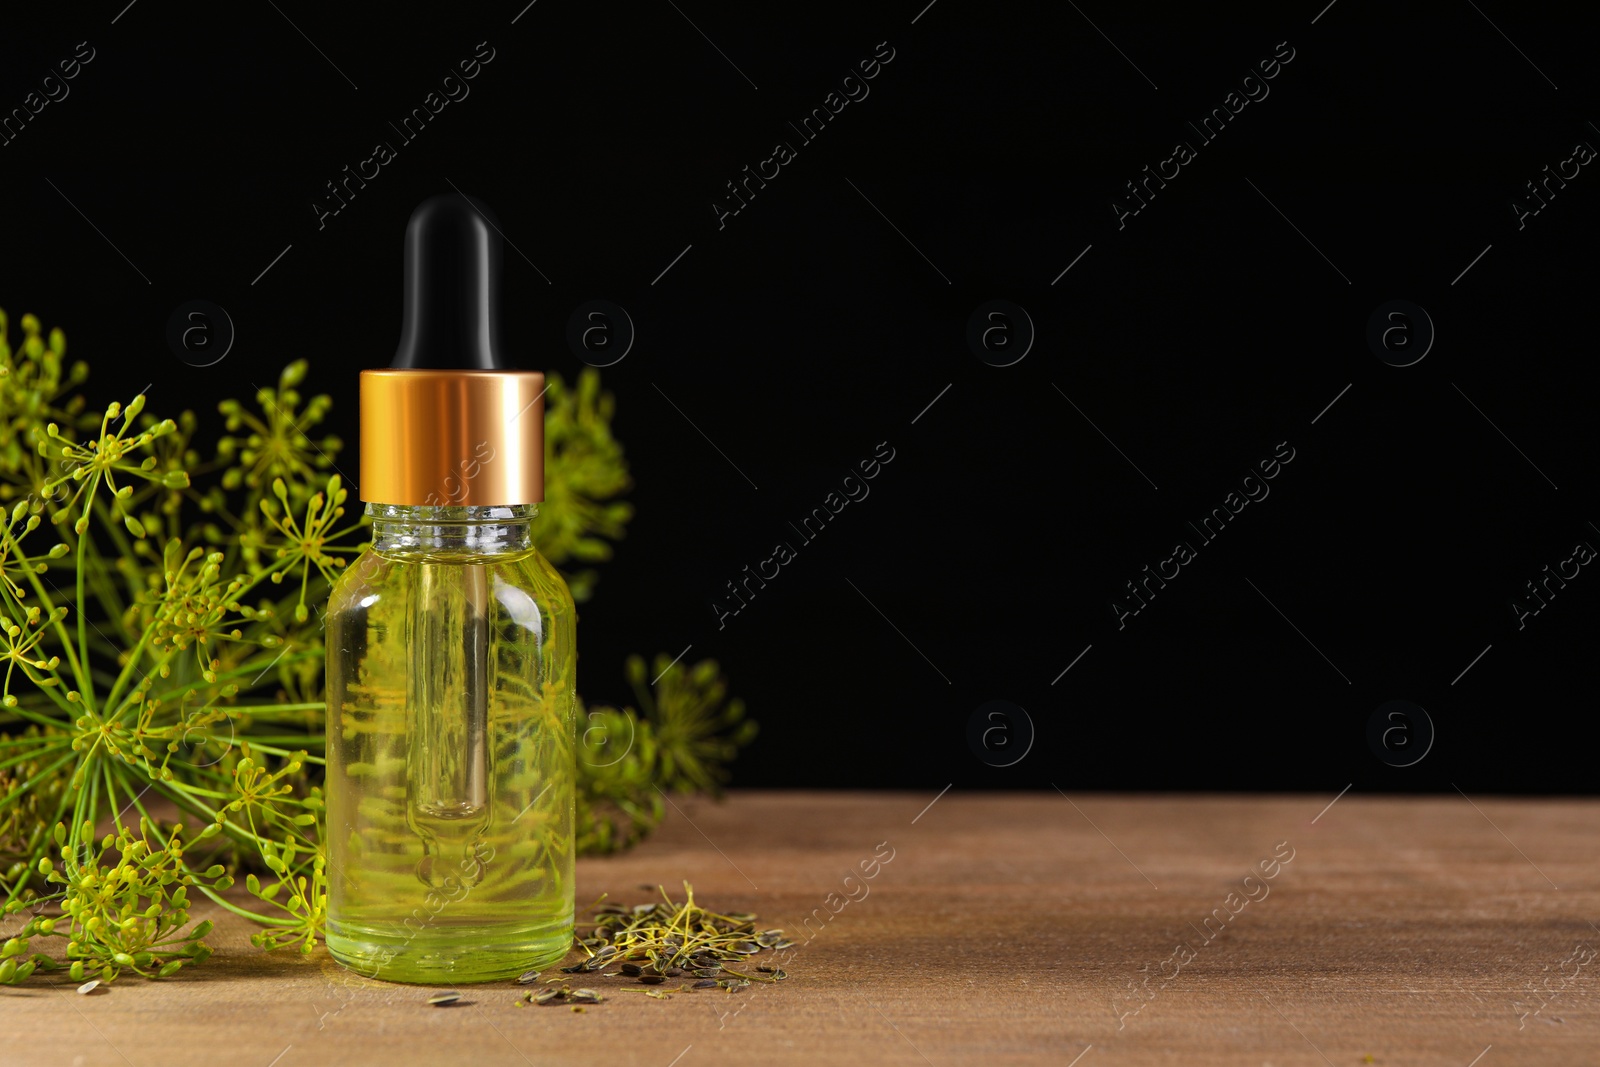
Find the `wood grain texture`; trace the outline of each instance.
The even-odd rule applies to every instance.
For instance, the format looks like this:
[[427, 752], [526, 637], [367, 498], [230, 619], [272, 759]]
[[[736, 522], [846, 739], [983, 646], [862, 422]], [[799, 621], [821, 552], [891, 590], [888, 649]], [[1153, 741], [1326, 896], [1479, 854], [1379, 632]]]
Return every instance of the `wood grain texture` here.
[[[723, 910], [751, 910], [803, 943], [786, 965], [791, 979], [744, 993], [683, 992], [664, 1002], [620, 990], [622, 979], [584, 978], [610, 998], [585, 1010], [515, 1005], [516, 986], [472, 986], [457, 1007], [428, 1008], [428, 989], [368, 981], [340, 969], [324, 952], [263, 954], [248, 945], [249, 925], [216, 907], [195, 908], [217, 922], [213, 960], [173, 981], [119, 981], [111, 990], [80, 998], [65, 979], [1, 991], [0, 1064], [287, 1066], [310, 1064], [604, 1064], [610, 1067], [693, 1067], [709, 1063], [909, 1065], [984, 1064], [1172, 1065], [1485, 1067], [1600, 1064], [1600, 958], [1581, 963], [1600, 943], [1600, 860], [1595, 846], [1600, 802], [1343, 797], [1323, 813], [1328, 797], [1218, 798], [948, 792], [928, 809], [928, 794], [735, 792], [726, 803], [679, 800], [659, 834], [627, 856], [579, 861], [580, 904], [605, 891], [626, 902], [647, 899], [639, 884], [693, 882], [698, 901]], [[845, 877], [885, 841], [895, 854], [847, 904]], [[1276, 853], [1294, 856], [1265, 881], [1256, 866]]]

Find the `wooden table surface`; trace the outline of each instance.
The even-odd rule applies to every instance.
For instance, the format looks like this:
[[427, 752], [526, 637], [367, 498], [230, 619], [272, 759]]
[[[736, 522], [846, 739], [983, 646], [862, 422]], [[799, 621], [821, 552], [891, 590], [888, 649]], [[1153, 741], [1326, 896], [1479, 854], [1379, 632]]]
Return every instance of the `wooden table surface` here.
[[[799, 935], [801, 918], [816, 913], [783, 983], [654, 998], [612, 991], [623, 979], [584, 978], [611, 996], [585, 1010], [515, 1005], [517, 986], [469, 986], [456, 1007], [428, 1007], [428, 989], [373, 982], [341, 970], [324, 952], [263, 954], [248, 944], [250, 925], [209, 904], [194, 910], [217, 921], [211, 961], [169, 982], [118, 981], [110, 990], [79, 997], [65, 979], [1, 991], [0, 1064], [287, 1067], [309, 1064], [597, 1064], [609, 1067], [696, 1067], [706, 1063], [928, 1065], [961, 1064], [1396, 1065], [1411, 1067], [1600, 1064], [1600, 860], [1600, 802], [1341, 796], [1269, 798], [1013, 794], [928, 794], [735, 792], [726, 802], [683, 801], [652, 840], [624, 856], [579, 861], [580, 904], [605, 891], [629, 903], [647, 899], [639, 884], [692, 882], [698, 902], [726, 911], [748, 910]], [[871, 881], [845, 879], [863, 861], [893, 851]]]

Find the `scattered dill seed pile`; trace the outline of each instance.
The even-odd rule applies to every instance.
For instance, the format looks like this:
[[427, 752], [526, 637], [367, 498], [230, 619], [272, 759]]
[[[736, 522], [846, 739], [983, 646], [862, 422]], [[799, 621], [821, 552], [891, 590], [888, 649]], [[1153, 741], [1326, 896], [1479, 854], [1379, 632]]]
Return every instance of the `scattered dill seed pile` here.
[[[788, 976], [782, 968], [767, 963], [749, 967], [747, 961], [764, 950], [783, 950], [793, 946], [780, 929], [757, 930], [755, 914], [720, 914], [695, 905], [692, 886], [684, 881], [685, 901], [676, 904], [661, 886], [656, 886], [663, 902], [630, 906], [606, 902], [604, 894], [593, 906], [594, 919], [579, 925], [589, 929], [589, 936], [575, 938], [575, 949], [584, 952], [584, 959], [561, 969], [562, 974], [590, 974], [634, 980], [624, 991], [643, 992], [654, 999], [668, 999], [671, 993], [715, 989], [735, 992], [749, 988], [752, 982], [779, 982]], [[562, 985], [523, 994], [516, 1004], [598, 1003], [606, 999], [593, 989], [571, 989], [564, 977], [552, 976], [543, 981]], [[520, 984], [529, 985], [540, 978], [535, 971], [518, 978]], [[662, 986], [670, 979], [681, 980], [672, 989], [636, 988]]]

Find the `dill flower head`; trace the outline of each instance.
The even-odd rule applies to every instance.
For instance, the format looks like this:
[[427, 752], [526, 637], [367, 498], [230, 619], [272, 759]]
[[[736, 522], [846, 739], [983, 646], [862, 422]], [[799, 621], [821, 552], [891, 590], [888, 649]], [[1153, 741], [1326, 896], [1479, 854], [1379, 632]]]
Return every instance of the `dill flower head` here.
[[[224, 431], [208, 449], [202, 420], [189, 410], [164, 419], [145, 410], [159, 400], [145, 393], [92, 410], [78, 390], [89, 374], [84, 362], [65, 363], [66, 337], [25, 315], [14, 338], [0, 310], [0, 757], [0, 887], [7, 915], [24, 915], [22, 930], [0, 945], [0, 985], [22, 983], [37, 971], [65, 967], [73, 979], [166, 978], [206, 959], [209, 922], [191, 922], [190, 909], [202, 896], [258, 922], [257, 946], [312, 949], [322, 935], [328, 886], [323, 794], [323, 637], [318, 609], [339, 572], [366, 541], [366, 518], [347, 516], [349, 495], [337, 466], [340, 438], [316, 432], [332, 405], [328, 396], [301, 396], [308, 364], [296, 360], [249, 405], [231, 399], [218, 404]], [[616, 742], [586, 743], [579, 759], [578, 846], [604, 852], [634, 842], [661, 820], [663, 790], [716, 790], [726, 762], [754, 731], [712, 662], [689, 668], [660, 656], [652, 693], [638, 658], [627, 667], [642, 711], [598, 707], [591, 717]], [[628, 466], [610, 428], [614, 403], [590, 369], [571, 388], [552, 375], [547, 412], [547, 497], [534, 532], [539, 549], [556, 565], [603, 561], [631, 518]], [[595, 574], [583, 570], [568, 580], [589, 596]]]

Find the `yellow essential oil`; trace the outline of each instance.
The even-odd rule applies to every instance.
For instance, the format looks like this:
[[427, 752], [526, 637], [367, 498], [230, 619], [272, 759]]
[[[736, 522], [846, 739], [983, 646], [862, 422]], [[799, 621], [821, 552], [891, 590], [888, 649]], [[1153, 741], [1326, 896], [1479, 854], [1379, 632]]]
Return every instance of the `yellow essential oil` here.
[[532, 531], [543, 489], [543, 374], [505, 370], [496, 349], [500, 240], [483, 205], [459, 195], [428, 199], [413, 214], [405, 239], [406, 317], [393, 367], [361, 373], [361, 495], [373, 528], [373, 542], [336, 582], [326, 614], [328, 905], [325, 941], [335, 960], [372, 978], [429, 985], [506, 979], [557, 961], [570, 948], [574, 925], [575, 607], [563, 579], [534, 547]]

